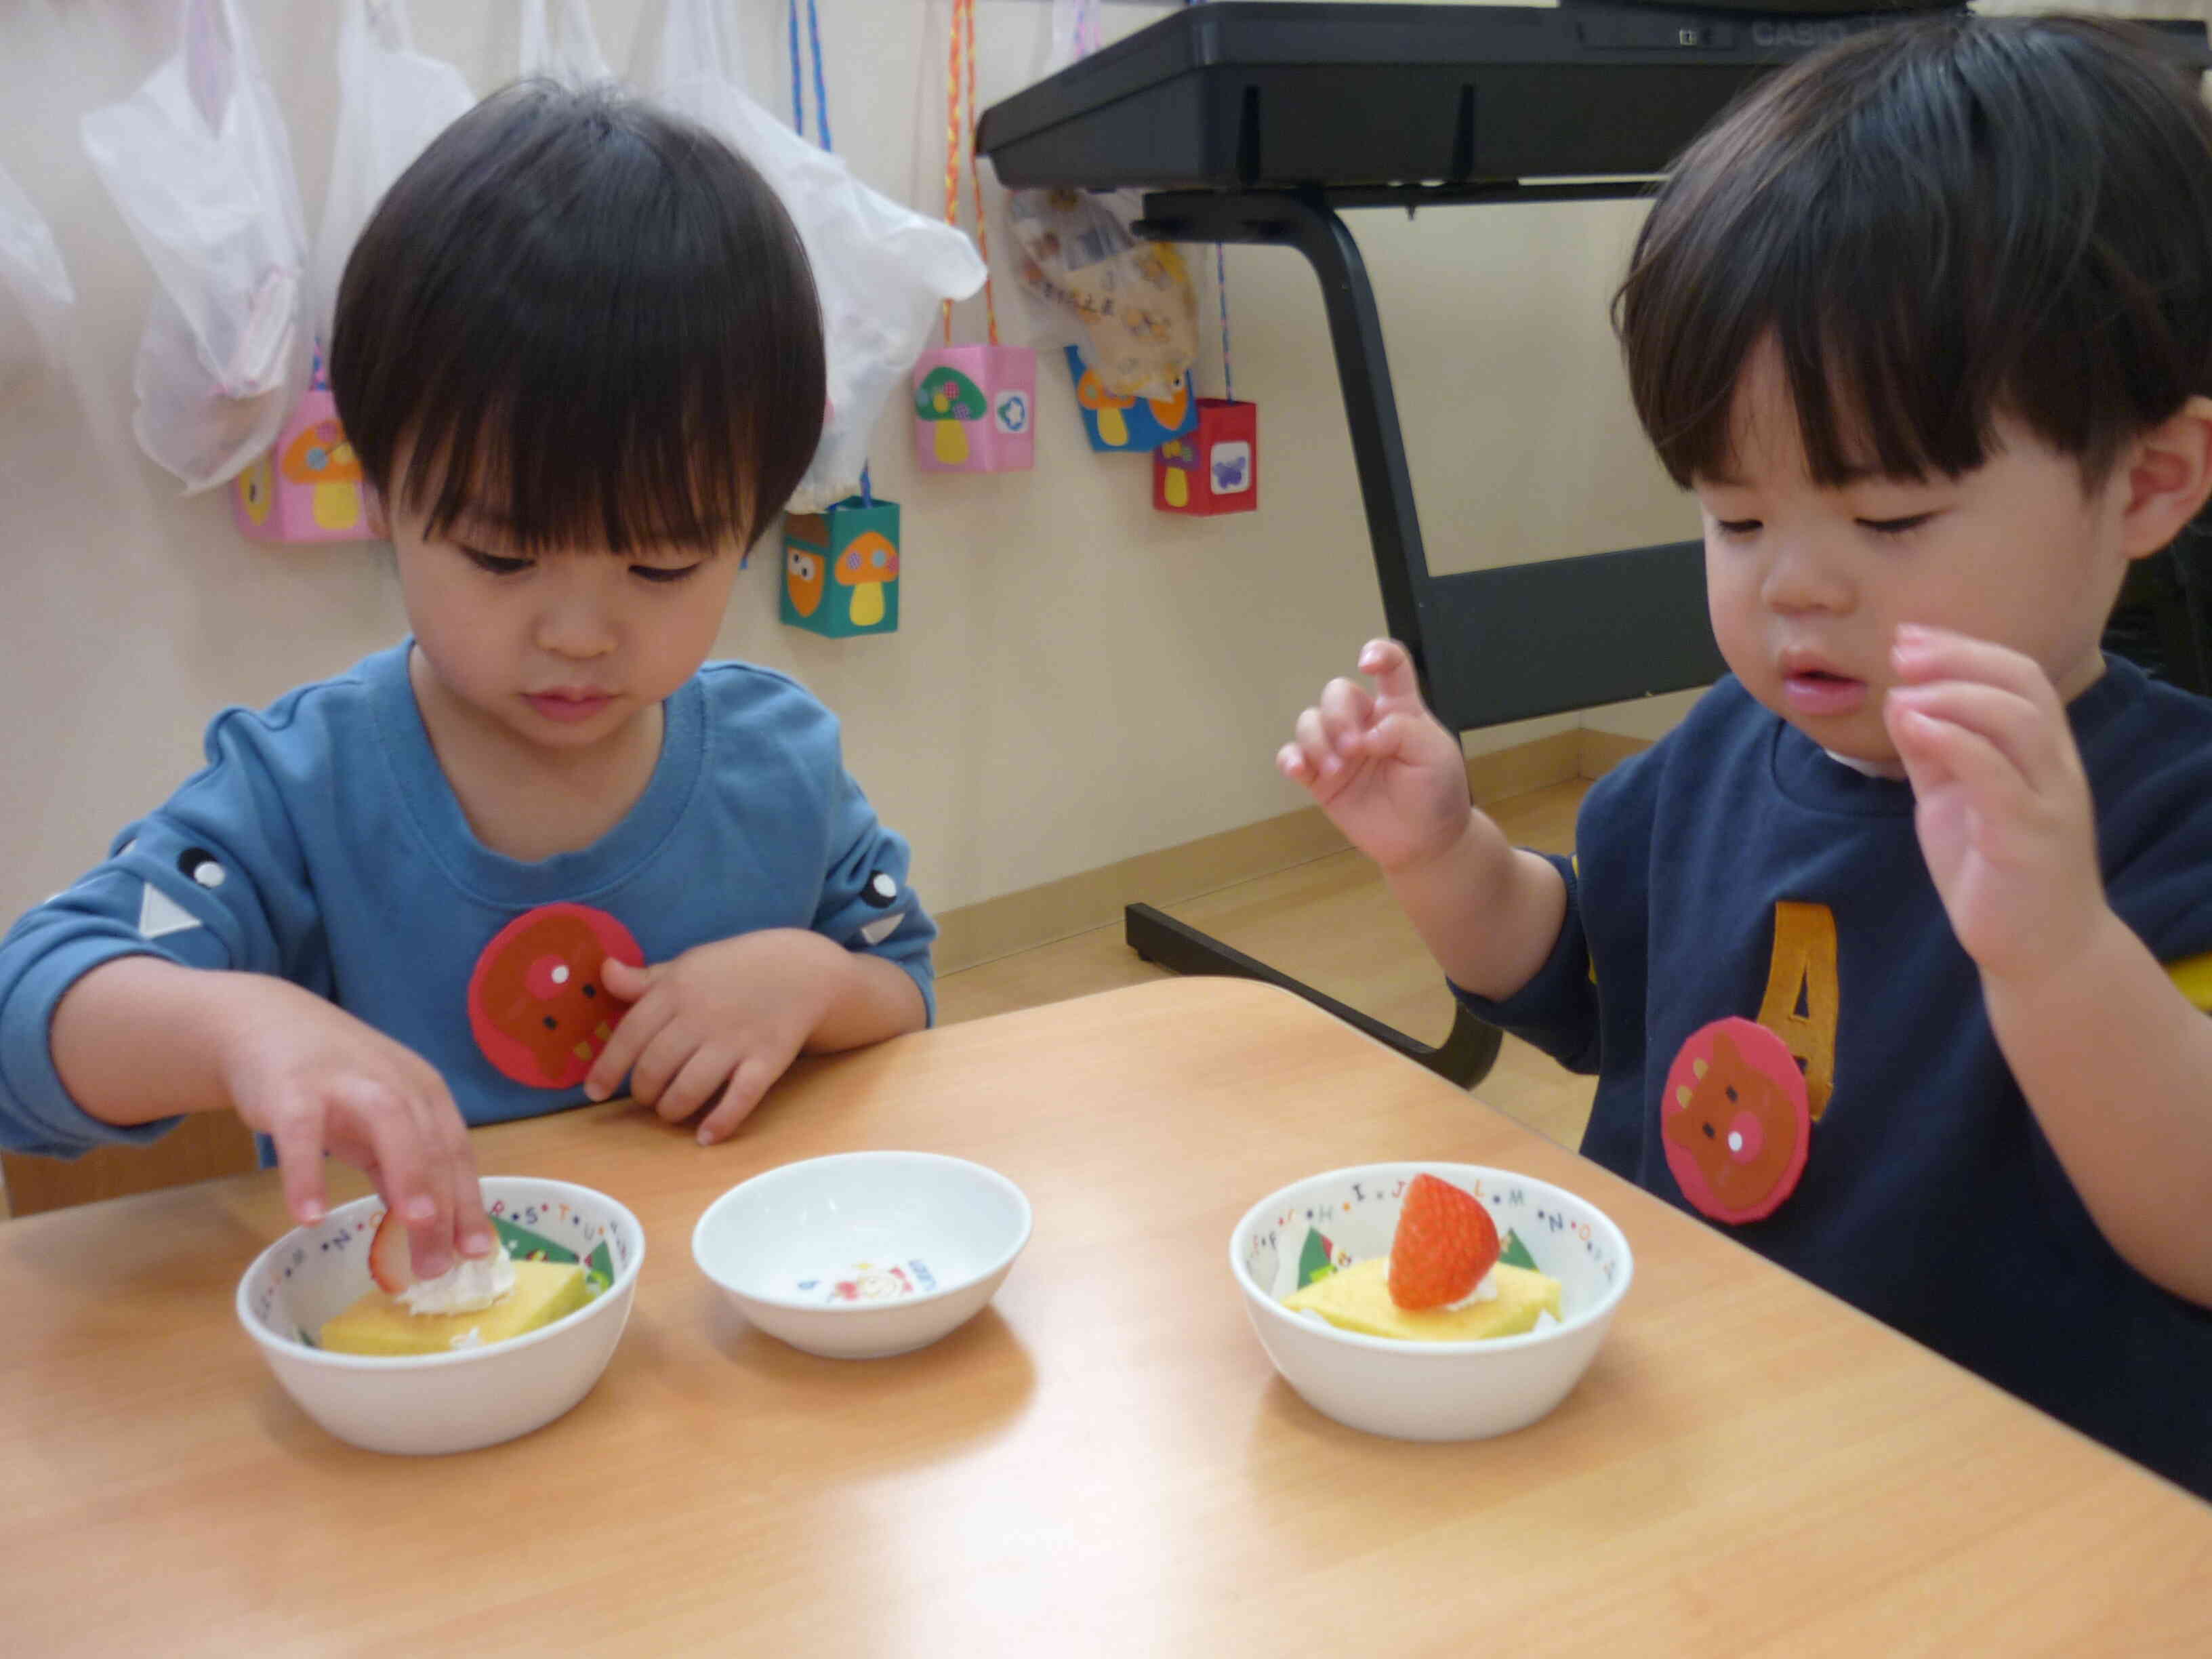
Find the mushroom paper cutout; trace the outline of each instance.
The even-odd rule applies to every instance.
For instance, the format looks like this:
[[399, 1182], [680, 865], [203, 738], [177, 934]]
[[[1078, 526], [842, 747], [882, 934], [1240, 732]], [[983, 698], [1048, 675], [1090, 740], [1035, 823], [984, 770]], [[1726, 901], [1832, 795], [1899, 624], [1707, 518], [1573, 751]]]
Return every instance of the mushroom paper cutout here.
[[823, 513], [787, 514], [784, 529], [784, 577], [779, 597], [779, 617], [785, 624], [831, 638], [896, 632], [898, 625], [900, 508], [896, 502], [856, 496], [833, 505]]
[[898, 549], [879, 532], [869, 531], [853, 540], [838, 556], [835, 568], [835, 581], [853, 589], [848, 611], [855, 629], [871, 629], [884, 623], [886, 612], [884, 590], [898, 575]]
[[991, 472], [1030, 470], [1034, 462], [1035, 353], [1028, 347], [973, 344], [937, 347], [922, 353], [914, 370], [916, 462], [923, 471]]
[[1127, 396], [1112, 392], [1088, 361], [1083, 347], [1071, 343], [1064, 349], [1091, 447], [1097, 452], [1152, 452], [1170, 441], [1195, 430], [1198, 417], [1187, 370], [1163, 396]]
[[233, 520], [241, 533], [253, 540], [301, 544], [373, 539], [364, 506], [362, 469], [337, 419], [335, 401], [319, 358], [314, 363], [312, 382], [280, 430], [274, 449], [255, 459], [236, 477], [232, 489]]

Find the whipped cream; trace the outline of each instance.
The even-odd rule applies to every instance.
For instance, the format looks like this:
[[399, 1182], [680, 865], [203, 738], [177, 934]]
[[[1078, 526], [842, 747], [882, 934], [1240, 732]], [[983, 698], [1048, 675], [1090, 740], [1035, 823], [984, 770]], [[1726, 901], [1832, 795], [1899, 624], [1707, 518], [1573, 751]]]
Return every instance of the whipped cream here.
[[415, 1315], [443, 1315], [478, 1311], [489, 1307], [513, 1290], [516, 1279], [514, 1266], [503, 1249], [496, 1248], [482, 1258], [463, 1257], [444, 1274], [410, 1285], [398, 1293], [398, 1299]]
[[1443, 1305], [1442, 1311], [1456, 1311], [1480, 1304], [1497, 1299], [1500, 1293], [1495, 1280], [1494, 1269], [1486, 1272], [1465, 1297]]

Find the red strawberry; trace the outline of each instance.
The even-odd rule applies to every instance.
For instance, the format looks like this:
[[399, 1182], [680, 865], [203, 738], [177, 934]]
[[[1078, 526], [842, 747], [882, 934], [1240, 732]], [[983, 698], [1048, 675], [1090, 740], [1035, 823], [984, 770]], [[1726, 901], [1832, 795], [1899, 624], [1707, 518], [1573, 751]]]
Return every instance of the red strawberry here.
[[1394, 1303], [1407, 1310], [1432, 1309], [1467, 1297], [1498, 1260], [1501, 1247], [1496, 1226], [1481, 1202], [1462, 1189], [1425, 1173], [1414, 1176], [1405, 1193], [1389, 1259], [1389, 1291]]
[[379, 1225], [368, 1249], [368, 1267], [375, 1285], [389, 1293], [397, 1294], [415, 1281], [409, 1236], [396, 1211], [388, 1209]]

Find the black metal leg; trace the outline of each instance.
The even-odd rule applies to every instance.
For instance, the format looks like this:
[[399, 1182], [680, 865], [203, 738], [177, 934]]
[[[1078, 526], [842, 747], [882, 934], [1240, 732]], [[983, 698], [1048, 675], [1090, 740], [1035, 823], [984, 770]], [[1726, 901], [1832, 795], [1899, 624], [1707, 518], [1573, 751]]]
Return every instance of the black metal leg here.
[[[1389, 632], [1406, 645], [1425, 692], [1428, 687], [1427, 662], [1415, 577], [1427, 572], [1379, 319], [1363, 259], [1345, 224], [1325, 204], [1295, 192], [1200, 192], [1151, 194], [1139, 231], [1153, 239], [1288, 245], [1304, 253], [1321, 280]], [[1127, 941], [1139, 956], [1179, 972], [1250, 978], [1288, 989], [1464, 1087], [1486, 1076], [1500, 1046], [1501, 1033], [1455, 1005], [1455, 1025], [1444, 1043], [1431, 1048], [1145, 904], [1124, 910]]]
[[1462, 1086], [1473, 1086], [1489, 1073], [1501, 1044], [1501, 1033], [1455, 1003], [1455, 1024], [1444, 1042], [1432, 1048], [1142, 902], [1125, 908], [1126, 940], [1139, 957], [1182, 974], [1245, 978], [1271, 984], [1292, 992], [1388, 1046]]

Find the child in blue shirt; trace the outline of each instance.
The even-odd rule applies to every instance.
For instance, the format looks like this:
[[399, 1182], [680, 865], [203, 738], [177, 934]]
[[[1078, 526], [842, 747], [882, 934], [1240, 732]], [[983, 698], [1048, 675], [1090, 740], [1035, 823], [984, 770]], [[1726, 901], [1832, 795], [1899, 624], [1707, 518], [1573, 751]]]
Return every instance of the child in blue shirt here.
[[184, 1113], [229, 1109], [271, 1141], [294, 1215], [322, 1214], [325, 1153], [362, 1167], [409, 1224], [416, 1272], [425, 1278], [493, 1247], [465, 1128], [630, 1091], [672, 1123], [699, 1115], [702, 1143], [728, 1135], [801, 1050], [843, 1049], [922, 1027], [932, 1015], [931, 922], [907, 887], [908, 846], [880, 824], [842, 763], [835, 717], [786, 676], [708, 657], [745, 548], [793, 489], [817, 444], [825, 397], [817, 296], [797, 234], [772, 191], [747, 164], [702, 131], [610, 94], [525, 85], [491, 98], [448, 129], [388, 191], [345, 270], [328, 365], [341, 417], [392, 542], [411, 638], [260, 712], [228, 710], [209, 729], [206, 768], [117, 839], [107, 860], [18, 922], [0, 945], [0, 1145], [55, 1156], [159, 1134]]
[[1615, 307], [1635, 404], [1666, 466], [1700, 502], [1710, 617], [1730, 672], [1668, 737], [1591, 787], [1571, 860], [1514, 849], [1467, 799], [1460, 744], [1424, 709], [1405, 651], [1374, 641], [1358, 663], [1375, 684], [1333, 680], [1278, 757], [1385, 876], [1466, 1004], [1598, 1079], [1585, 1154], [2200, 1494], [2212, 1492], [2212, 706], [2101, 654], [2100, 637], [2128, 565], [2181, 535], [2212, 491], [2212, 127], [2196, 87], [2134, 31], [2087, 21], [1944, 17], [1864, 33], [1768, 80], [1691, 147], [1654, 204]]

